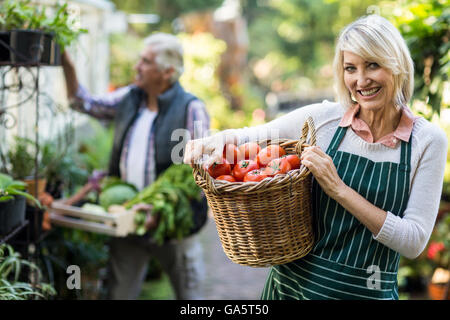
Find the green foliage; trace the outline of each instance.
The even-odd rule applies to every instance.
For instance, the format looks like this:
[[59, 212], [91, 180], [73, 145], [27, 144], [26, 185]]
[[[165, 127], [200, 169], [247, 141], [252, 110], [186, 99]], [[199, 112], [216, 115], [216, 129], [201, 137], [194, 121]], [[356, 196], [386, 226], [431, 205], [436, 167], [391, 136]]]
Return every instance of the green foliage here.
[[88, 31], [77, 27], [77, 23], [69, 12], [67, 3], [63, 4], [57, 4], [55, 12], [52, 17], [47, 13], [47, 8], [35, 6], [29, 0], [25, 1], [5, 0], [0, 9], [0, 29], [6, 30], [19, 29], [25, 29], [40, 30], [47, 32], [54, 33], [56, 41], [61, 47], [62, 51], [73, 42], [77, 39], [80, 34]]
[[231, 127], [241, 122], [236, 115], [232, 114], [229, 103], [222, 94], [218, 77], [216, 71], [220, 63], [220, 55], [226, 50], [226, 45], [224, 41], [217, 39], [210, 33], [200, 33], [194, 35], [184, 34], [180, 34], [179, 37], [182, 43], [184, 50], [185, 71], [180, 80], [181, 83], [187, 91], [191, 92], [204, 101], [211, 118], [211, 128], [220, 130], [224, 127]]
[[111, 47], [110, 48], [111, 55], [110, 74], [110, 83], [114, 89], [130, 84], [134, 79], [135, 73], [134, 66], [138, 60], [140, 51], [143, 49], [143, 39], [131, 34], [113, 34], [110, 38]]
[[386, 6], [395, 6], [396, 10], [392, 10], [391, 18], [404, 37], [410, 50], [415, 67], [415, 92], [413, 98], [425, 102], [431, 109], [431, 114], [421, 114], [430, 119], [434, 112], [439, 115], [441, 108], [447, 108], [450, 106], [442, 100], [444, 94], [445, 82], [449, 80], [450, 70], [450, 8], [448, 0], [409, 0], [399, 7], [397, 3], [387, 3]]
[[130, 0], [124, 1], [116, 0], [112, 0], [118, 10], [124, 11], [130, 13], [151, 13], [159, 15], [159, 22], [153, 25], [145, 25], [141, 24], [137, 25], [132, 25], [133, 30], [141, 36], [145, 36], [154, 31], [173, 32], [174, 21], [181, 15], [193, 11], [198, 11], [215, 9], [222, 4], [223, 0], [193, 0], [189, 1], [181, 0], [173, 0], [169, 1], [163, 0]]
[[161, 277], [149, 281], [144, 283], [142, 287], [142, 290], [137, 300], [171, 300], [175, 299], [175, 294], [172, 287], [169, 276], [165, 273], [162, 273]]
[[78, 155], [83, 164], [88, 172], [92, 172], [94, 170], [105, 170], [108, 168], [109, 158], [112, 147], [114, 130], [112, 126], [103, 126], [100, 122], [90, 119], [89, 124], [93, 131], [89, 136], [82, 138], [78, 146]]
[[15, 135], [14, 139], [14, 143], [8, 151], [6, 155], [6, 159], [2, 158], [2, 171], [11, 174], [13, 178], [18, 179], [25, 179], [25, 178], [33, 175], [35, 166], [35, 146], [33, 141], [27, 138], [23, 138]]
[[73, 130], [67, 126], [59, 135], [41, 142], [39, 148], [39, 154], [36, 155], [37, 152], [35, 142], [30, 139], [16, 136], [14, 139], [14, 143], [6, 153], [6, 157], [2, 157], [2, 163], [0, 172], [9, 173], [15, 179], [22, 179], [34, 177], [35, 171], [35, 157], [38, 156], [38, 177], [47, 179], [47, 189], [57, 192], [56, 187], [69, 187], [73, 185], [83, 184], [87, 178], [88, 172], [80, 166], [80, 161], [73, 149], [70, 140], [73, 135]]
[[58, 192], [57, 188], [68, 188], [72, 188], [78, 185], [84, 184], [88, 177], [88, 171], [81, 166], [79, 157], [75, 156], [75, 146], [65, 139], [64, 136], [71, 131], [66, 131], [54, 139], [50, 139], [44, 142], [41, 146], [41, 156], [40, 165], [43, 169], [44, 175], [47, 181], [47, 189], [51, 192]]
[[[21, 258], [20, 254], [14, 251], [14, 250], [9, 244], [0, 244], [0, 300], [22, 300], [38, 298], [44, 299], [56, 295], [55, 289], [50, 285], [41, 281], [42, 277], [41, 271], [38, 266]], [[19, 281], [19, 278], [23, 272], [23, 267], [27, 267], [25, 270], [29, 272], [35, 272], [37, 275], [38, 282], [33, 284], [26, 282]]]
[[429, 246], [428, 244], [427, 256], [433, 263], [434, 267], [441, 267], [447, 270], [450, 266], [450, 214], [447, 214], [437, 223], [431, 236]]
[[[444, 178], [442, 194], [442, 199], [448, 202], [450, 202], [450, 149], [447, 149], [447, 162], [445, 168], [444, 174]], [[450, 124], [448, 123], [445, 125], [441, 123], [440, 126], [446, 132], [447, 140], [450, 141]]]
[[[89, 278], [93, 278], [101, 282], [99, 270], [106, 267], [108, 258], [108, 249], [107, 242], [111, 238], [105, 235], [69, 228], [58, 227], [53, 229], [51, 233], [44, 239], [43, 247], [45, 247], [45, 255], [46, 259], [51, 265], [53, 271], [54, 281], [54, 286], [58, 293], [58, 299], [66, 300], [67, 299], [89, 299], [90, 290], [83, 282]], [[67, 267], [71, 265], [75, 265], [79, 266], [82, 272], [82, 290], [71, 290], [67, 288]]]
[[243, 3], [243, 12], [248, 21], [248, 29], [250, 41], [249, 54], [250, 65], [254, 76], [253, 81], [259, 86], [263, 87], [267, 91], [287, 91], [294, 92], [310, 90], [305, 79], [310, 79], [314, 84], [313, 88], [326, 87], [331, 87], [333, 78], [329, 71], [334, 53], [334, 42], [341, 28], [358, 17], [367, 13], [367, 8], [378, 2], [374, 0], [357, 1], [353, 0], [346, 1], [328, 0], [272, 0], [266, 1], [248, 0]]
[[24, 191], [26, 187], [25, 183], [21, 181], [15, 180], [10, 176], [5, 174], [0, 173], [0, 203], [5, 202], [11, 200], [16, 196], [22, 196], [32, 201], [40, 208], [42, 208], [40, 202], [31, 195]]

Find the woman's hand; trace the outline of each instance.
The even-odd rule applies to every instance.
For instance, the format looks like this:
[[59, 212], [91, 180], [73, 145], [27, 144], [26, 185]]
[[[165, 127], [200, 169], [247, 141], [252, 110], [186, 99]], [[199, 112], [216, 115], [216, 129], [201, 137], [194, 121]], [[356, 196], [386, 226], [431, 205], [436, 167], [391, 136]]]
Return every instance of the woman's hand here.
[[311, 172], [325, 193], [336, 201], [369, 229], [376, 236], [381, 229], [387, 216], [387, 212], [375, 206], [343, 182], [338, 174], [331, 157], [324, 152], [317, 146], [313, 146], [305, 148], [301, 156], [301, 163], [305, 165]]
[[338, 199], [340, 193], [347, 187], [341, 179], [338, 174], [335, 166], [331, 157], [324, 152], [317, 146], [312, 146], [304, 149], [301, 156], [301, 163], [307, 167], [311, 172], [314, 176], [317, 181], [327, 195], [336, 200]]
[[187, 144], [185, 149], [183, 162], [190, 165], [206, 163], [207, 165], [216, 161], [218, 162], [221, 161], [223, 149], [224, 144], [219, 141], [209, 138], [190, 140]]
[[215, 162], [222, 163], [223, 155], [223, 149], [225, 144], [230, 143], [235, 144], [237, 140], [237, 136], [234, 134], [232, 129], [230, 130], [226, 130], [216, 135], [200, 139], [190, 140], [186, 145], [183, 162], [192, 166], [195, 164], [204, 164], [207, 166], [211, 165]]

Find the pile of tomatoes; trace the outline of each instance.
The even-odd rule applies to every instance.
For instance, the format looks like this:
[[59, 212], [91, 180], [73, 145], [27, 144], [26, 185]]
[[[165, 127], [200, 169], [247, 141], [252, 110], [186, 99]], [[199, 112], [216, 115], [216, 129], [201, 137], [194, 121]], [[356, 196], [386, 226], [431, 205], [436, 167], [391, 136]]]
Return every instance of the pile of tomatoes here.
[[296, 155], [287, 155], [285, 150], [281, 147], [277, 145], [272, 145], [262, 148], [255, 142], [249, 142], [238, 146], [231, 144], [225, 144], [223, 151], [223, 158], [221, 163], [215, 163], [205, 168], [212, 178], [232, 182], [258, 182], [269, 177], [273, 177], [278, 174], [284, 174], [291, 170], [300, 168], [300, 158]]

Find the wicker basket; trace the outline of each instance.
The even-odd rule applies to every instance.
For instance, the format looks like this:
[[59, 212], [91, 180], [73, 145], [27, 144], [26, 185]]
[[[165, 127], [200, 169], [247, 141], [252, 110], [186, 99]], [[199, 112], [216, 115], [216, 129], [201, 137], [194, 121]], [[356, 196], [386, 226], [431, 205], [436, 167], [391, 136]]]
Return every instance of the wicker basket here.
[[[271, 179], [266, 179], [260, 182], [227, 182], [213, 179], [204, 171], [200, 165], [194, 165], [193, 173], [197, 184], [203, 189], [213, 213], [219, 237], [226, 255], [237, 264], [255, 267], [266, 267], [291, 262], [304, 256], [312, 249], [313, 239], [311, 205], [311, 172], [303, 166], [286, 174], [278, 175]], [[278, 144], [286, 150], [287, 154], [301, 154], [302, 148], [306, 146], [306, 138], [309, 131], [310, 137], [310, 144], [315, 145], [315, 129], [312, 119], [308, 118], [303, 127], [300, 140], [292, 140], [282, 139], [275, 141], [267, 140], [257, 143], [261, 146], [273, 144]]]

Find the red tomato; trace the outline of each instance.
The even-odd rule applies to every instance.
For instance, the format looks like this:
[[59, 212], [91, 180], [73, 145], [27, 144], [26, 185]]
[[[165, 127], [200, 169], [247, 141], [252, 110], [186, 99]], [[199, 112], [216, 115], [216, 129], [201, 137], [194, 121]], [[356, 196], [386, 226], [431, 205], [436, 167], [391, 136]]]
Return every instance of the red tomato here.
[[257, 169], [259, 169], [259, 166], [257, 162], [253, 160], [241, 160], [234, 166], [233, 171], [233, 175], [237, 181], [243, 181], [245, 175], [250, 171]]
[[281, 147], [277, 145], [270, 145], [260, 151], [257, 156], [257, 161], [261, 168], [262, 167], [266, 166], [271, 160], [279, 158], [286, 154], [285, 150]]
[[284, 158], [288, 161], [291, 166], [291, 170], [298, 169], [300, 168], [300, 159], [297, 155], [291, 154], [292, 155], [287, 155], [282, 158]]
[[230, 163], [227, 162], [226, 159], [223, 159], [222, 163], [218, 163], [216, 162], [207, 168], [207, 170], [211, 177], [216, 178], [222, 175], [231, 175], [231, 167]]
[[239, 160], [243, 159], [243, 158], [239, 149], [236, 145], [232, 144], [228, 144], [224, 145], [223, 153], [223, 157], [231, 164], [236, 164]]
[[258, 182], [268, 177], [268, 176], [264, 174], [262, 170], [258, 169], [250, 171], [246, 174], [243, 181], [246, 182]]
[[217, 176], [216, 180], [222, 180], [230, 182], [236, 182], [236, 179], [231, 175], [222, 175], [218, 177]]
[[249, 159], [254, 160], [257, 155], [261, 149], [259, 145], [255, 142], [248, 142], [243, 144], [238, 147], [241, 153], [241, 156], [245, 157], [243, 158], [245, 159]]
[[269, 176], [274, 176], [278, 174], [283, 174], [291, 170], [291, 166], [286, 158], [279, 158], [271, 161], [264, 170], [264, 174], [268, 175]]

